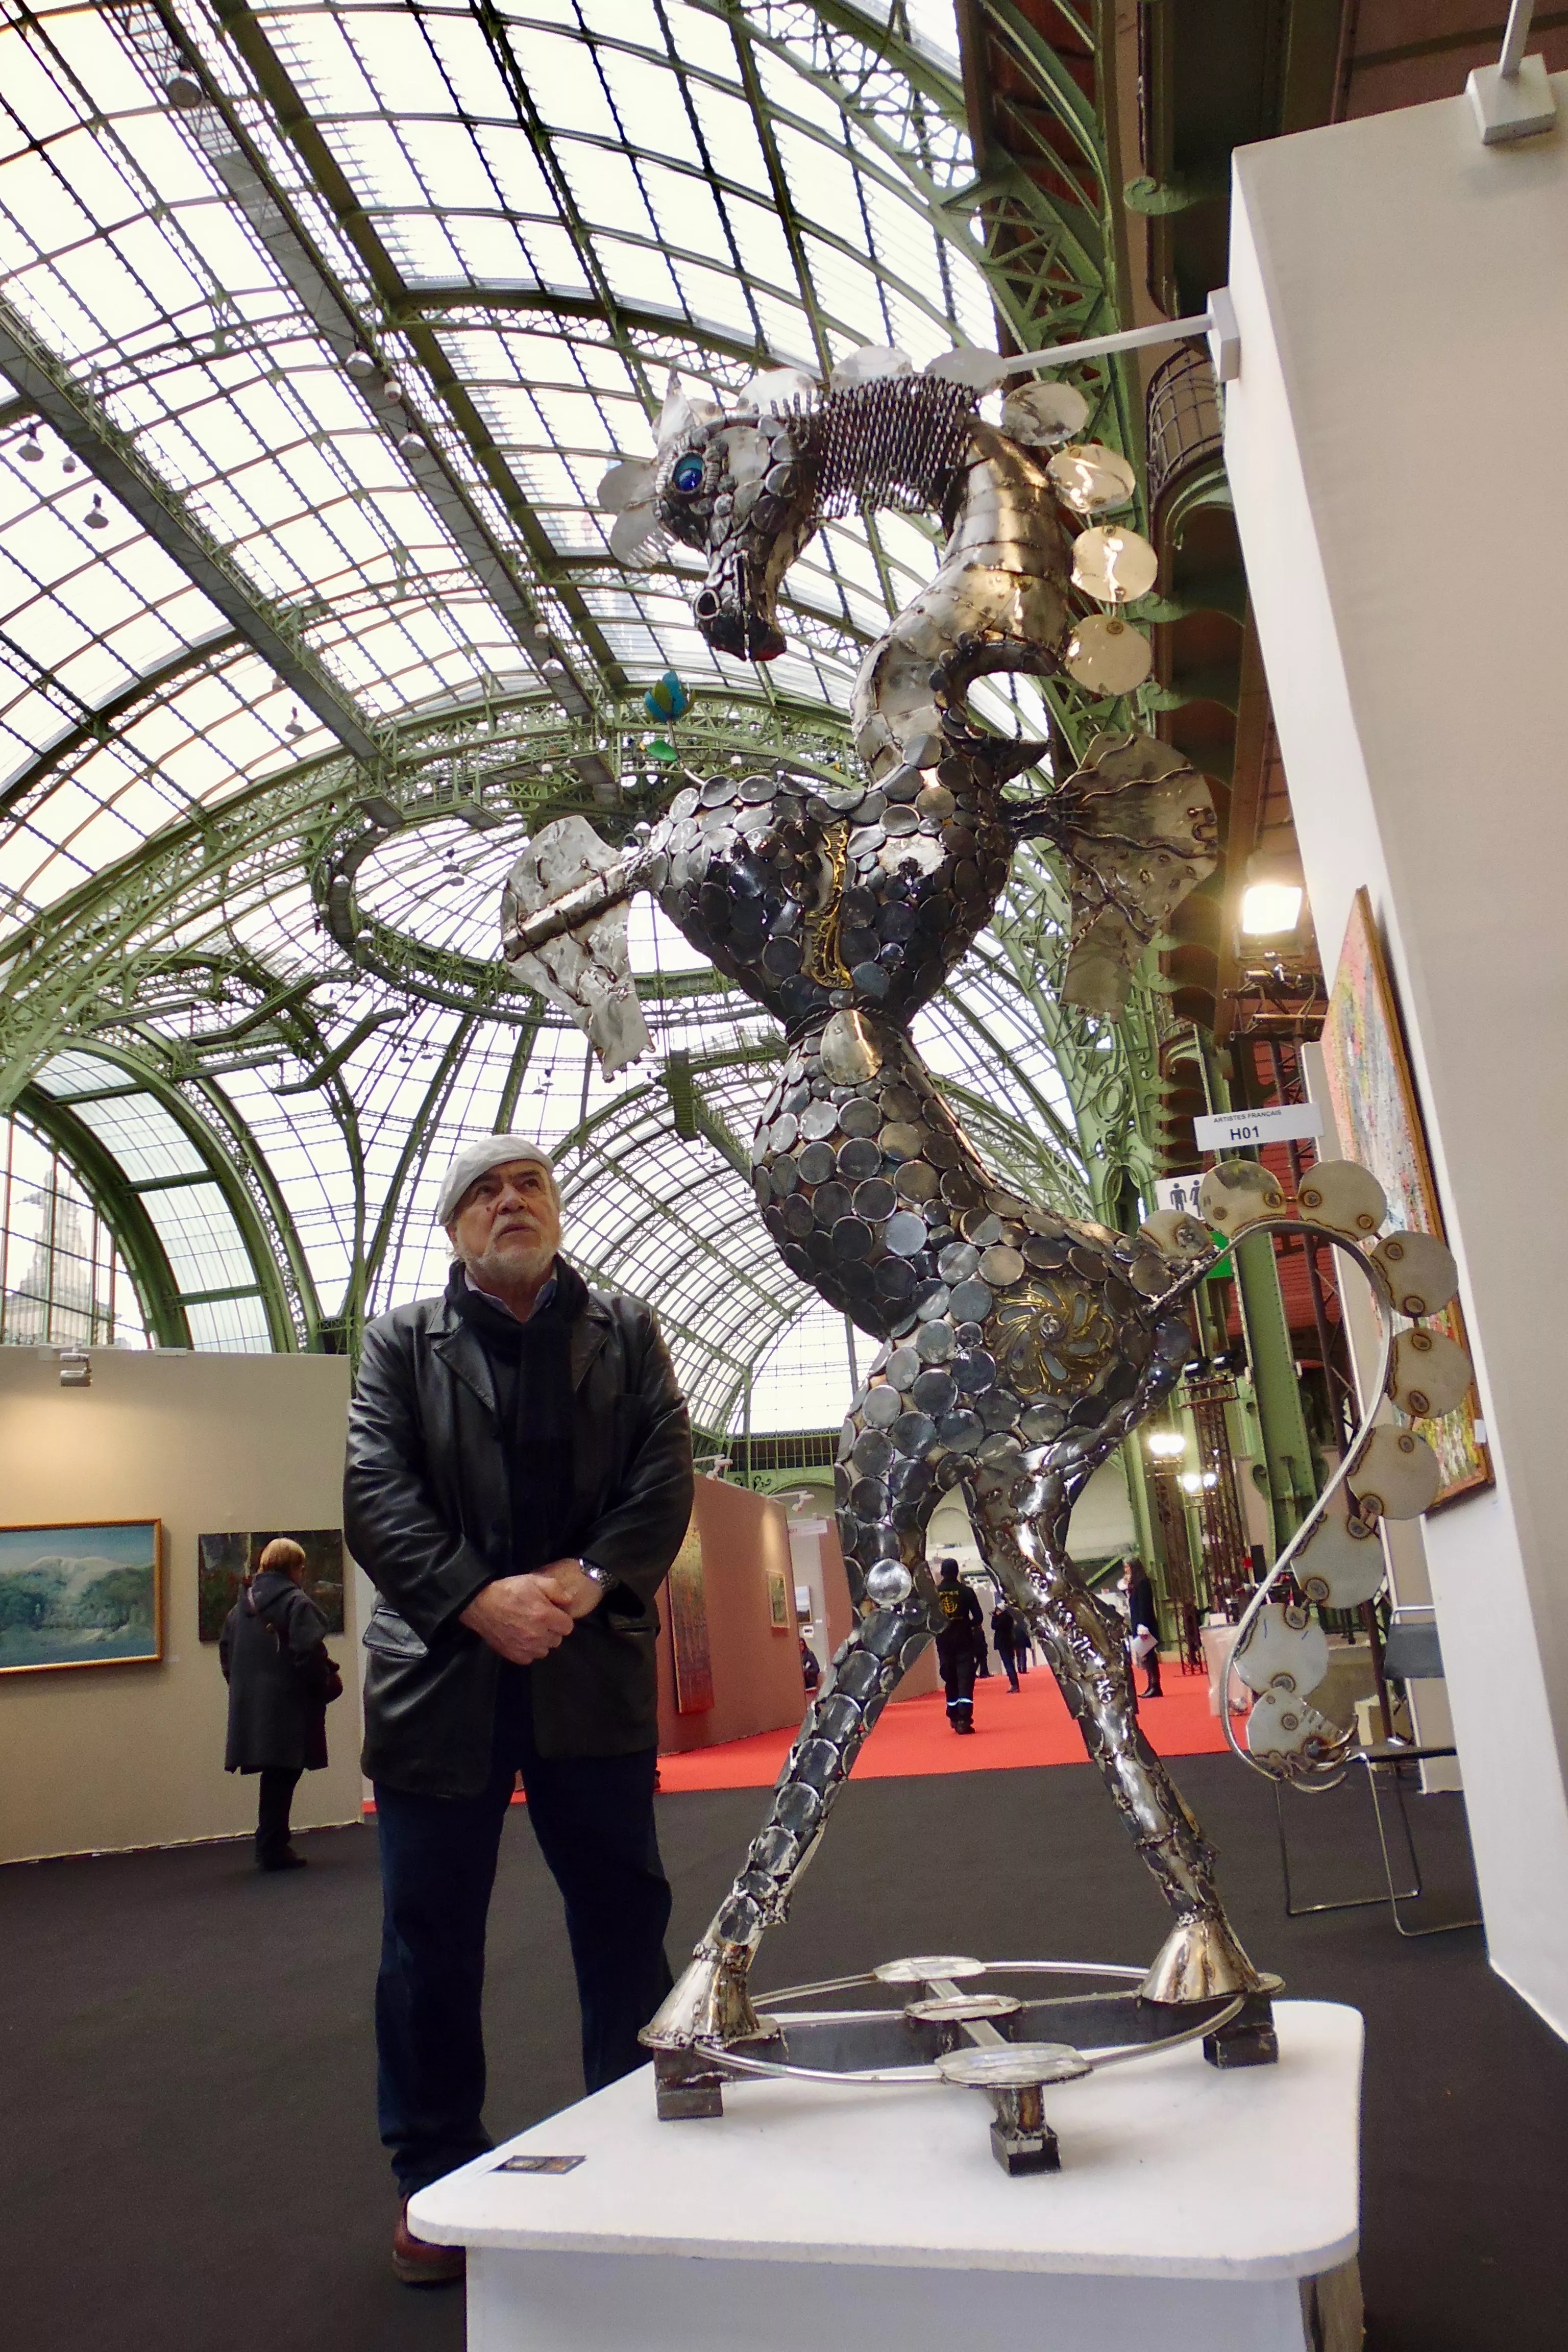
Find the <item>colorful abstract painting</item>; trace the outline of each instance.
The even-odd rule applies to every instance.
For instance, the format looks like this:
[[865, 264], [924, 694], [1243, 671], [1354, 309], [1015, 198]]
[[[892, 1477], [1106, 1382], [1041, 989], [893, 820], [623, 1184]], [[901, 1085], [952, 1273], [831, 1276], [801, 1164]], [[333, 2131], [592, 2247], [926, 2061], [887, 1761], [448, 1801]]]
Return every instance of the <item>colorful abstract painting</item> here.
[[700, 1532], [694, 1517], [668, 1574], [667, 1588], [678, 1714], [687, 1715], [708, 1711], [714, 1703]]
[[[1396, 1002], [1365, 888], [1357, 892], [1336, 972], [1321, 1041], [1333, 1117], [1342, 1153], [1374, 1173], [1388, 1200], [1392, 1225], [1446, 1237]], [[1489, 1456], [1476, 1433], [1480, 1406], [1473, 1390], [1464, 1404], [1447, 1415], [1416, 1425], [1438, 1455], [1443, 1478], [1434, 1508], [1493, 1482]], [[1461, 1312], [1457, 1303], [1430, 1322], [1468, 1346]]]
[[162, 1655], [163, 1594], [161, 1524], [149, 1521], [0, 1528], [0, 1673], [156, 1662]]

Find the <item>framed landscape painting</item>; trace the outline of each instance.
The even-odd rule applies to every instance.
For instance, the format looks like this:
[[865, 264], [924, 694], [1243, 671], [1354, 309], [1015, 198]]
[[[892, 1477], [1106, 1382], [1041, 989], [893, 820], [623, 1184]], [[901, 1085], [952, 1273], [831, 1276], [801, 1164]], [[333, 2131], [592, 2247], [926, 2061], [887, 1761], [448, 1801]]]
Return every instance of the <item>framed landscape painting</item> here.
[[[1356, 894], [1334, 980], [1321, 1040], [1332, 1111], [1342, 1154], [1368, 1168], [1385, 1192], [1393, 1226], [1446, 1238], [1397, 1003], [1365, 888]], [[1434, 1509], [1494, 1482], [1489, 1455], [1477, 1431], [1480, 1405], [1474, 1389], [1460, 1408], [1417, 1425], [1438, 1456], [1442, 1477]], [[1429, 1322], [1468, 1348], [1462, 1313], [1457, 1302]]]
[[319, 1529], [273, 1528], [198, 1535], [198, 1637], [204, 1643], [216, 1643], [247, 1575], [253, 1574], [268, 1542], [283, 1535], [299, 1544], [307, 1557], [302, 1587], [322, 1613], [329, 1634], [344, 1633], [344, 1575], [342, 1534], [340, 1528]]
[[159, 1661], [163, 1652], [163, 1554], [161, 1521], [0, 1528], [0, 1674]]

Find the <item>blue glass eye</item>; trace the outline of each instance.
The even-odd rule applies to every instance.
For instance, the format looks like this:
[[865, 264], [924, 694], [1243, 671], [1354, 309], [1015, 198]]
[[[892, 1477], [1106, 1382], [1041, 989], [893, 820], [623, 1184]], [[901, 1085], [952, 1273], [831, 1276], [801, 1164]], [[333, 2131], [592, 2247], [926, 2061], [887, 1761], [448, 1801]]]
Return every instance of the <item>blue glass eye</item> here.
[[703, 462], [696, 454], [689, 454], [679, 460], [673, 471], [672, 481], [674, 488], [685, 496], [697, 490], [701, 485], [703, 478]]

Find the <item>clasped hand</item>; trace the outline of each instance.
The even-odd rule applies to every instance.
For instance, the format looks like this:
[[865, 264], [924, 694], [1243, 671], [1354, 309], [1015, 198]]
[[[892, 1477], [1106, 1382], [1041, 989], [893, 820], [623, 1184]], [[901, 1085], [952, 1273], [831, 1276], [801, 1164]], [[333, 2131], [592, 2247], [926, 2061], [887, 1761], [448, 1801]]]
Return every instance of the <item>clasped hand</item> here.
[[498, 1579], [483, 1588], [461, 1613], [461, 1622], [475, 1631], [501, 1657], [516, 1664], [531, 1664], [550, 1654], [573, 1631], [574, 1623], [592, 1611], [602, 1598], [603, 1587], [584, 1573], [576, 1559], [559, 1559], [536, 1571]]

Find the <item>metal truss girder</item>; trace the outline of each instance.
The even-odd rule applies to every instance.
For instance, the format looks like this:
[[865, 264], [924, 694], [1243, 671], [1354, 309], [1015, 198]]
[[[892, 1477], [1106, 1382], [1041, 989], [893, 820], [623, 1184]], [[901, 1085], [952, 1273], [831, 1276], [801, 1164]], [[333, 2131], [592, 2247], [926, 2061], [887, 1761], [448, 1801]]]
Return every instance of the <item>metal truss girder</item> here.
[[62, 731], [36, 753], [0, 792], [0, 818], [8, 817], [54, 769], [90, 743], [104, 744], [110, 740], [115, 722], [176, 679], [223, 656], [243, 641], [238, 631], [226, 628], [192, 642], [162, 663], [131, 679], [125, 687], [101, 703], [91, 707], [77, 723]]
[[357, 761], [374, 768], [382, 753], [373, 725], [316, 654], [302, 642], [284, 616], [247, 583], [227, 553], [165, 483], [146, 466], [127, 436], [35, 334], [15, 306], [0, 295], [0, 368], [74, 453], [275, 672]]
[[65, 1104], [31, 1086], [21, 1092], [14, 1107], [16, 1117], [39, 1131], [70, 1165], [88, 1192], [125, 1260], [149, 1330], [159, 1347], [190, 1349], [191, 1335], [170, 1261], [143, 1202], [126, 1181], [122, 1168], [99, 1139]]
[[[410, 291], [324, 138], [317, 129], [260, 20], [244, 0], [214, 0], [215, 16], [254, 79], [282, 132], [299, 154], [318, 195], [372, 279], [388, 316], [407, 316]], [[410, 470], [532, 659], [559, 665], [547, 684], [573, 716], [584, 715], [591, 706], [589, 695], [552, 641], [526, 587], [436, 446], [426, 441], [422, 450], [404, 453]], [[555, 553], [547, 534], [430, 329], [416, 314], [406, 331], [420, 362], [479, 467], [504, 502], [542, 577], [550, 580]], [[566, 588], [562, 600], [606, 685], [624, 688], [626, 682], [588, 608]]]
[[[363, 776], [334, 755], [246, 785], [213, 808], [179, 818], [0, 940], [0, 1106], [63, 1042], [134, 1015], [135, 988], [164, 941], [233, 900], [246, 861], [300, 848], [299, 862], [324, 881], [331, 840], [341, 824], [344, 794], [363, 790]], [[443, 761], [452, 763], [451, 798], [427, 803], [429, 814], [463, 813], [487, 783], [507, 783], [546, 760], [562, 764], [577, 739], [564, 718], [530, 736], [526, 722], [541, 703], [521, 699], [504, 705], [461, 706], [450, 713], [424, 713], [387, 730], [388, 768], [409, 775]], [[703, 705], [680, 730], [693, 756], [721, 758], [729, 753], [813, 767], [845, 739], [842, 716], [789, 703], [773, 708], [732, 695], [723, 707]], [[531, 1021], [538, 1007], [493, 967], [464, 957], [446, 959], [387, 932], [400, 958], [383, 976], [415, 993], [464, 1013], [479, 1010]], [[584, 800], [552, 791], [524, 802], [507, 796], [521, 824], [584, 807]], [[719, 981], [684, 974], [648, 986], [649, 996], [686, 994]], [[497, 738], [489, 723], [516, 709], [524, 723], [521, 735]], [[639, 722], [609, 730], [612, 741], [647, 729]], [[437, 965], [449, 971], [450, 986], [429, 979]], [[583, 728], [583, 748], [599, 741], [598, 731]], [[494, 755], [488, 770], [474, 762], [480, 750]], [[122, 1014], [112, 1009], [115, 990], [126, 1000]]]
[[613, 294], [605, 303], [597, 297], [542, 283], [488, 280], [484, 282], [410, 280], [401, 310], [388, 313], [387, 323], [396, 329], [429, 315], [456, 310], [532, 314], [603, 323], [620, 335], [641, 333], [679, 341], [758, 367], [773, 361], [806, 357], [777, 351], [758, 340], [737, 336], [732, 330], [701, 317], [648, 305], [631, 305]]
[[[121, 1076], [123, 1084], [112, 1093], [143, 1092], [173, 1120], [203, 1161], [203, 1173], [193, 1180], [217, 1185], [239, 1231], [256, 1280], [251, 1287], [263, 1298], [275, 1352], [310, 1346], [320, 1319], [319, 1305], [307, 1262], [277, 1181], [248, 1127], [218, 1089], [198, 1077], [190, 1078], [229, 1135], [226, 1138], [185, 1098], [179, 1085], [136, 1049], [105, 1040], [94, 1040], [84, 1048]], [[127, 1178], [107, 1146], [102, 1145], [128, 1193], [161, 1189], [157, 1179], [143, 1186]], [[47, 1097], [41, 1087], [27, 1090], [70, 1111], [76, 1098]]]

